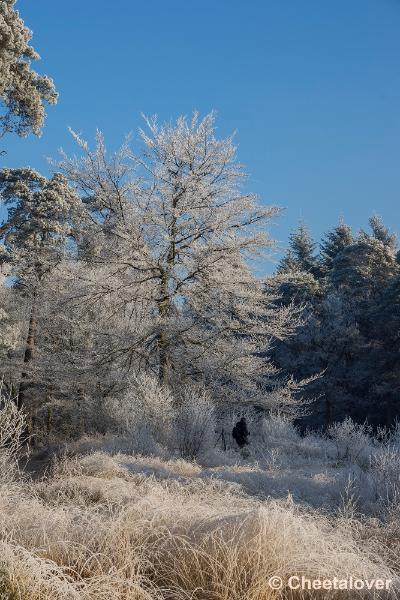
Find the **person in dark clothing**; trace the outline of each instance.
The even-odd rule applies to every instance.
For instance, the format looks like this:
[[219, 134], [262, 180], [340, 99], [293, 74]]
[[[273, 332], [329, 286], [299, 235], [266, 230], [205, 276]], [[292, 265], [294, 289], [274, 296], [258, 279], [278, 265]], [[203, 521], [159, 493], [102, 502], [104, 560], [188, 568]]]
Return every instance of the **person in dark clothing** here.
[[246, 420], [243, 416], [235, 425], [232, 431], [232, 435], [239, 447], [242, 448], [246, 445], [248, 445], [248, 440], [249, 432], [247, 426]]

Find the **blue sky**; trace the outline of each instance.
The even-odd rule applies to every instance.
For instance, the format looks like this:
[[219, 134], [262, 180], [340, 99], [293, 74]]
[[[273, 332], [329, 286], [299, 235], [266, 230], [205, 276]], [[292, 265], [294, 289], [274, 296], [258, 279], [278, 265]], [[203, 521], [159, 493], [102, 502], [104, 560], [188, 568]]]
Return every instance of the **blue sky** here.
[[400, 0], [248, 0], [205, 0], [195, 3], [188, 0], [154, 0], [150, 3], [137, 0], [34, 0], [18, 0], [17, 7], [26, 23], [34, 32], [33, 45], [43, 57], [36, 69], [53, 77], [60, 93], [59, 105], [50, 108], [42, 137], [21, 140], [11, 135], [1, 141], [8, 154], [0, 159], [7, 166], [31, 165], [44, 173], [48, 172], [46, 156], [56, 156], [59, 147], [74, 150], [66, 127], [70, 126], [91, 141], [97, 127], [103, 130], [110, 150], [116, 148], [126, 133], [141, 126], [141, 113], [158, 114], [161, 121], [198, 109], [202, 114], [216, 108], [218, 132], [222, 137], [237, 129], [238, 155], [250, 174], [247, 188], [258, 193], [263, 203], [285, 207], [285, 212], [271, 232], [283, 245], [301, 217], [309, 225], [316, 239], [342, 216], [354, 229], [367, 224], [368, 216], [377, 211], [391, 228], [400, 232]]

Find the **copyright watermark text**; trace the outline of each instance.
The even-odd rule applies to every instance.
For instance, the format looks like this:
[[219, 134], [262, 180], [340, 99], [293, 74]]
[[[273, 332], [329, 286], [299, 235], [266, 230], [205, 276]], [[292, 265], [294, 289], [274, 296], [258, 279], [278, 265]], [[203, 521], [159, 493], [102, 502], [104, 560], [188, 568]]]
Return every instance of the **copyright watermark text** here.
[[309, 578], [305, 576], [293, 575], [287, 579], [277, 576], [270, 577], [268, 582], [271, 589], [278, 590], [285, 588], [293, 590], [383, 590], [389, 590], [392, 584], [392, 579], [363, 579], [350, 577], [346, 579], [341, 579], [336, 577], [330, 578]]

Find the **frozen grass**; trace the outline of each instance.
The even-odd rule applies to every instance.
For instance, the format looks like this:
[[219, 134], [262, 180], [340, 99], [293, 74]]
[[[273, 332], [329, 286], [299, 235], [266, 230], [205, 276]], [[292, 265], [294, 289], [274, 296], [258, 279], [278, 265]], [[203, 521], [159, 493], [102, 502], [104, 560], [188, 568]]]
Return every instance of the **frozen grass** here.
[[[90, 455], [64, 459], [56, 463], [50, 477], [40, 481], [3, 486], [0, 490], [0, 528], [1, 534], [0, 589], [6, 599], [37, 600], [69, 599], [102, 600], [159, 599], [173, 600], [266, 600], [281, 597], [268, 586], [268, 576], [279, 575], [284, 579], [294, 574], [304, 574], [309, 577], [348, 577], [396, 579], [395, 549], [399, 539], [399, 531], [391, 524], [368, 523], [343, 514], [335, 517], [302, 507], [291, 498], [262, 500], [247, 493], [243, 486], [216, 478], [213, 469], [205, 470], [200, 465], [184, 461], [97, 453]], [[311, 596], [294, 594], [292, 598], [323, 598], [336, 596], [314, 592]], [[234, 470], [238, 475], [246, 471], [246, 467], [238, 465]], [[342, 591], [337, 597], [346, 598]]]
[[199, 454], [197, 461], [169, 457], [168, 447], [161, 448], [161, 456], [129, 455], [125, 440], [105, 438], [86, 439], [69, 446], [64, 456], [53, 461], [43, 479], [31, 480], [10, 469], [9, 441], [3, 443], [5, 477], [0, 478], [0, 599], [11, 600], [247, 600], [354, 598], [354, 592], [276, 592], [269, 587], [268, 580], [272, 574], [286, 580], [292, 575], [304, 575], [309, 578], [330, 578], [393, 579], [391, 591], [364, 593], [366, 598], [396, 598], [400, 588], [400, 510], [398, 500], [399, 461], [398, 434], [382, 433], [380, 442], [373, 439], [367, 429], [348, 422], [334, 428], [324, 437], [313, 434], [301, 437], [289, 422], [278, 418], [251, 424], [252, 442], [245, 456], [231, 448], [223, 452], [211, 444]]
[[327, 435], [310, 434], [301, 436], [289, 421], [277, 417], [250, 423], [251, 442], [244, 455], [230, 446], [225, 453], [211, 439], [194, 462], [178, 458], [171, 461], [170, 456], [180, 456], [179, 449], [160, 447], [159, 455], [142, 457], [136, 453], [132, 457], [132, 450], [125, 438], [87, 438], [68, 446], [69, 454], [96, 455], [96, 459], [87, 457], [80, 464], [79, 469], [86, 468], [86, 474], [90, 475], [90, 460], [102, 460], [106, 471], [110, 455], [114, 456], [113, 465], [126, 472], [153, 476], [159, 479], [179, 479], [189, 477], [218, 480], [240, 486], [244, 492], [264, 500], [272, 497], [278, 499], [291, 494], [295, 501], [319, 509], [335, 511], [350, 497], [359, 512], [381, 518], [400, 497], [400, 451], [398, 429], [393, 432], [380, 432], [380, 438], [374, 438], [367, 427], [355, 424], [348, 420], [331, 428]]

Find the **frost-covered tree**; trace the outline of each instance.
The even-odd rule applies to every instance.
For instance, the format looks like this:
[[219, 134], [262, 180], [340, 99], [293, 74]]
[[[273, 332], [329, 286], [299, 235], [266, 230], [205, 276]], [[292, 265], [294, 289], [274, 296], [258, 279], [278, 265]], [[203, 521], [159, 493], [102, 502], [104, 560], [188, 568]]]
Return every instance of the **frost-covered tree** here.
[[45, 116], [44, 103], [55, 104], [57, 100], [57, 95], [52, 80], [46, 76], [39, 75], [31, 67], [31, 61], [39, 59], [39, 56], [29, 44], [31, 33], [15, 9], [15, 0], [1, 0], [0, 5], [0, 99], [4, 108], [0, 115], [0, 135], [13, 131], [22, 137], [31, 132], [38, 135], [43, 125]]
[[60, 174], [55, 174], [51, 179], [47, 179], [31, 168], [21, 169], [1, 169], [0, 174], [0, 198], [8, 210], [8, 218], [0, 227], [0, 234], [3, 242], [2, 255], [2, 263], [9, 265], [8, 274], [16, 277], [20, 285], [35, 287], [64, 255], [66, 238], [72, 234], [73, 214], [78, 215], [80, 208], [80, 201], [68, 184], [66, 178]]
[[290, 247], [284, 256], [280, 261], [278, 267], [277, 272], [282, 274], [283, 273], [287, 274], [290, 273], [296, 273], [299, 271], [299, 267], [298, 262], [292, 249]]
[[255, 353], [272, 336], [285, 336], [290, 328], [290, 309], [270, 310], [260, 282], [252, 274], [248, 262], [273, 244], [264, 231], [266, 226], [279, 211], [275, 208], [261, 206], [254, 195], [241, 191], [245, 173], [238, 161], [232, 139], [219, 140], [215, 137], [214, 116], [210, 114], [200, 121], [196, 115], [190, 120], [181, 117], [174, 123], [159, 126], [155, 120], [147, 120], [147, 132], [141, 131], [144, 151], [134, 155], [127, 145], [116, 155], [108, 157], [102, 139], [98, 137], [97, 148], [92, 152], [84, 141], [78, 139], [84, 155], [80, 160], [63, 157], [60, 167], [69, 179], [79, 190], [92, 220], [92, 229], [88, 229], [84, 257], [94, 265], [102, 265], [104, 277], [101, 284], [88, 284], [87, 298], [114, 295], [115, 305], [125, 312], [132, 303], [146, 307], [148, 318], [141, 338], [133, 334], [115, 353], [124, 353], [136, 362], [141, 360], [158, 374], [161, 381], [173, 383], [184, 378], [211, 379], [226, 387], [256, 380], [255, 373], [261, 373], [261, 362]]
[[341, 220], [338, 225], [333, 229], [326, 233], [321, 243], [320, 261], [321, 269], [324, 274], [331, 269], [334, 259], [348, 246], [353, 243], [353, 235], [350, 227]]
[[398, 248], [398, 242], [396, 234], [390, 231], [384, 224], [381, 217], [375, 215], [369, 219], [369, 224], [372, 231], [372, 236], [394, 251]]
[[[158, 343], [160, 359], [160, 375], [163, 380], [173, 362], [172, 346], [187, 346], [196, 355], [195, 348], [199, 347], [201, 353], [212, 352], [212, 339], [221, 341], [226, 335], [237, 337], [238, 346], [245, 341], [244, 332], [251, 336], [259, 326], [259, 317], [263, 307], [260, 287], [247, 268], [245, 261], [272, 244], [262, 230], [278, 211], [274, 208], [264, 208], [257, 204], [255, 196], [241, 192], [244, 171], [235, 159], [235, 150], [231, 139], [217, 140], [214, 136], [213, 115], [209, 115], [199, 122], [196, 116], [189, 122], [181, 117], [176, 124], [159, 127], [155, 121], [148, 121], [149, 133], [141, 132], [145, 147], [145, 157], [139, 161], [149, 176], [139, 195], [147, 244], [151, 255], [150, 269], [157, 268], [156, 281], [158, 311], [160, 319]], [[171, 319], [179, 311], [184, 319], [178, 330], [170, 326]]]
[[80, 200], [68, 185], [64, 176], [56, 174], [49, 180], [32, 169], [3, 169], [0, 173], [0, 197], [8, 209], [8, 218], [0, 227], [1, 252], [0, 263], [7, 266], [8, 275], [13, 279], [13, 285], [29, 302], [29, 322], [23, 359], [24, 367], [18, 400], [22, 404], [28, 384], [27, 368], [34, 356], [37, 334], [39, 313], [45, 299], [45, 282], [50, 277], [52, 272], [65, 256], [67, 239], [71, 236], [73, 223], [80, 211]]
[[287, 306], [291, 304], [307, 307], [314, 304], [318, 300], [321, 293], [321, 284], [312, 274], [304, 271], [291, 271], [287, 272], [280, 272], [272, 278], [267, 280], [267, 290], [271, 288], [276, 290], [279, 305], [283, 304]]
[[324, 426], [335, 420], [341, 420], [348, 416], [362, 422], [368, 418], [372, 423], [390, 425], [400, 414], [398, 403], [400, 386], [398, 375], [398, 281], [399, 265], [396, 259], [397, 241], [377, 216], [370, 220], [370, 232], [361, 231], [355, 238], [347, 226], [341, 223], [324, 237], [320, 255], [321, 275], [316, 282], [309, 273], [295, 272], [282, 272], [274, 278], [280, 289], [282, 301], [304, 302], [306, 306], [304, 325], [290, 338], [276, 344], [272, 356], [273, 362], [285, 372], [291, 373], [297, 378], [307, 377], [313, 372], [323, 371], [324, 376], [305, 391], [317, 398], [306, 424]]
[[352, 297], [356, 303], [361, 300], [365, 302], [372, 298], [376, 298], [397, 270], [396, 257], [394, 248], [372, 235], [361, 232], [357, 239], [339, 253], [333, 262], [331, 271], [328, 276], [331, 285]]
[[20, 362], [17, 358], [20, 349], [23, 336], [24, 327], [23, 326], [25, 314], [25, 304], [20, 302], [20, 299], [17, 291], [5, 284], [0, 283], [0, 380], [3, 381], [4, 387], [14, 395], [19, 381], [20, 374], [19, 370]]
[[289, 238], [289, 248], [286, 254], [283, 258], [278, 268], [278, 272], [302, 271], [314, 274], [317, 274], [317, 261], [315, 255], [315, 248], [316, 246], [312, 239], [309, 231], [306, 225], [302, 222], [296, 230], [292, 231]]
[[378, 301], [371, 309], [368, 315], [370, 336], [373, 340], [369, 348], [374, 375], [372, 392], [379, 400], [379, 407], [382, 420], [386, 419], [388, 425], [399, 419], [400, 409], [399, 401], [400, 395], [400, 268], [398, 274], [390, 280], [389, 284], [383, 289]]

